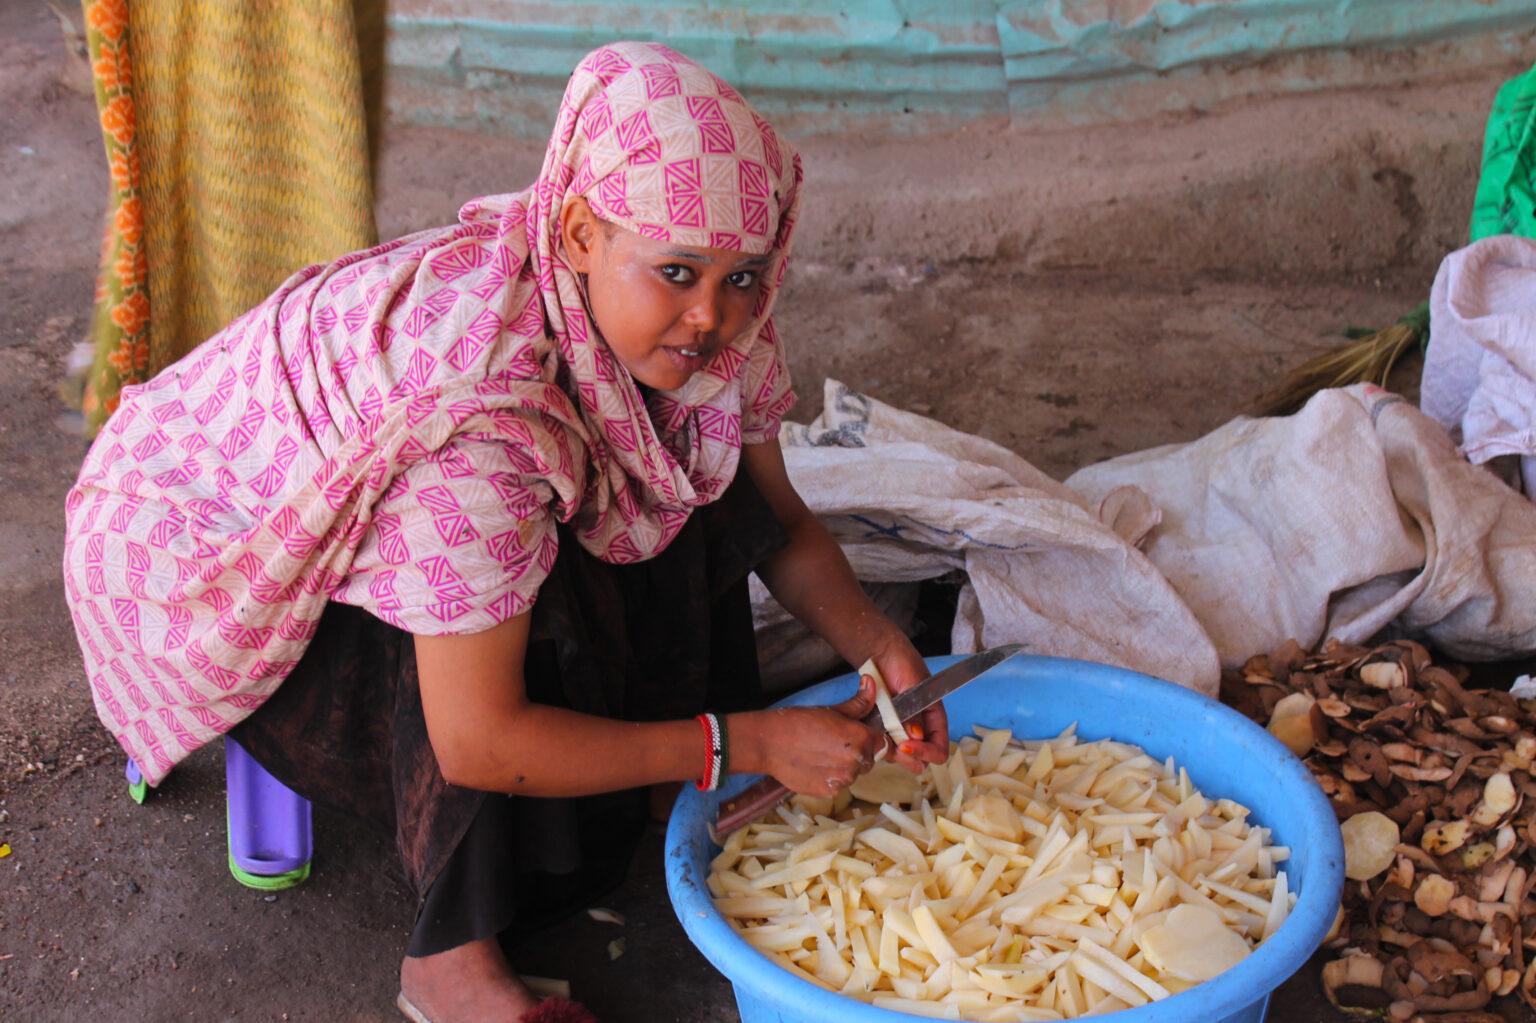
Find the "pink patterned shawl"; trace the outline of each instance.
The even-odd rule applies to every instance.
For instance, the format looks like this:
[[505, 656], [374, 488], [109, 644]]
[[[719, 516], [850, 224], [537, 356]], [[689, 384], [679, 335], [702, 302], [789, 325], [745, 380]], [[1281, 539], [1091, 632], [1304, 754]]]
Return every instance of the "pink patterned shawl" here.
[[[301, 656], [329, 599], [354, 603], [413, 633], [452, 634], [480, 631], [528, 610], [556, 555], [555, 521], [571, 522], [586, 549], [619, 564], [652, 557], [667, 546], [694, 508], [718, 499], [735, 474], [742, 444], [770, 441], [794, 399], [769, 311], [784, 272], [801, 183], [800, 159], [728, 84], [663, 45], [619, 43], [592, 52], [572, 74], [539, 179], [528, 191], [469, 202], [456, 226], [421, 233], [297, 273], [270, 298], [145, 385], [130, 389], [92, 448], [67, 502], [66, 590], [99, 715], [151, 782], [262, 704]], [[590, 322], [580, 283], [563, 258], [557, 222], [565, 200], [583, 194], [601, 217], [634, 231], [684, 244], [774, 254], [752, 323], [683, 388], [645, 401]]]

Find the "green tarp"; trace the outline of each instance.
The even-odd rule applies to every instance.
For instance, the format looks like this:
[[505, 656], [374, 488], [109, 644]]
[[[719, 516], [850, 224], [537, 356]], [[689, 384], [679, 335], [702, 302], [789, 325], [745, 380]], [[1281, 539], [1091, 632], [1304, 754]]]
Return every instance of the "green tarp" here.
[[1470, 241], [1476, 241], [1492, 235], [1507, 234], [1536, 238], [1536, 65], [1530, 70], [1504, 84], [1496, 95], [1487, 125], [1482, 164], [1470, 225]]

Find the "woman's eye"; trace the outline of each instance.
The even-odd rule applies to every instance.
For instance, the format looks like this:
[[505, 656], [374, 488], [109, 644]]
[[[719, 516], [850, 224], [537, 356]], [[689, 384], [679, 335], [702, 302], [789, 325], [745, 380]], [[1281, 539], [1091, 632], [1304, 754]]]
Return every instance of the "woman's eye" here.
[[666, 264], [659, 269], [661, 273], [669, 282], [680, 284], [691, 283], [694, 279], [694, 271], [689, 267], [678, 264]]
[[749, 288], [755, 284], [757, 280], [757, 273], [754, 271], [739, 271], [730, 275], [727, 279], [729, 283], [738, 288], [745, 289]]

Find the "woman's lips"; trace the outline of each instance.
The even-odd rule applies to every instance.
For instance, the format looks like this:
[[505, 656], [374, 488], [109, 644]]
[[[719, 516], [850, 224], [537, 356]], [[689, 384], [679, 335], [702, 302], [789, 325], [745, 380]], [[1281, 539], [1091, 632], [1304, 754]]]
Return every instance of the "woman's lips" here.
[[710, 355], [707, 350], [699, 349], [697, 354], [685, 354], [683, 348], [679, 347], [662, 346], [665, 353], [674, 366], [686, 373], [691, 374], [698, 372], [708, 363]]

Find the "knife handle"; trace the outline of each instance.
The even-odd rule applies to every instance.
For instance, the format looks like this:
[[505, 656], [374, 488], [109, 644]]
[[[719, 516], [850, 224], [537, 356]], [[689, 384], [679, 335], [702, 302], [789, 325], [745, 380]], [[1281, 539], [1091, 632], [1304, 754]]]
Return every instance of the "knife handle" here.
[[724, 801], [718, 807], [717, 819], [711, 830], [712, 836], [717, 843], [736, 830], [762, 816], [790, 795], [790, 790], [770, 776], [764, 778], [750, 786], [732, 799]]
[[[710, 827], [711, 837], [718, 844], [728, 835], [765, 814], [790, 795], [790, 790], [770, 776], [766, 776], [732, 798], [721, 802], [718, 807], [716, 820]], [[863, 723], [883, 733], [879, 710], [873, 710], [863, 719]]]

